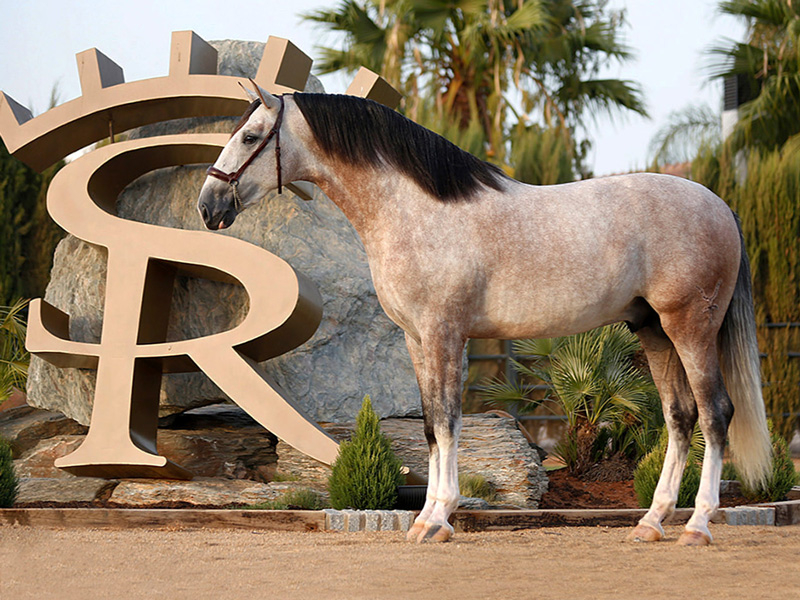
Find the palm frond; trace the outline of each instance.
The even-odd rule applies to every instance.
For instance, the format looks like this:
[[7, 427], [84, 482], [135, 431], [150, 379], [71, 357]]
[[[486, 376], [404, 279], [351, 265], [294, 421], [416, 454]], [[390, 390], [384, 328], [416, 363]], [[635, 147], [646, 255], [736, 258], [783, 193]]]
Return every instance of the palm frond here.
[[23, 317], [23, 312], [27, 306], [27, 300], [19, 300], [9, 307], [0, 306], [0, 402], [4, 401], [11, 393], [14, 387], [24, 390], [27, 377], [27, 366], [29, 362], [29, 356], [25, 348], [26, 327]]
[[532, 398], [521, 384], [498, 378], [492, 378], [478, 393], [478, 397], [492, 406], [506, 410], [511, 409], [511, 411], [521, 415], [531, 413], [542, 404], [542, 400]]
[[696, 155], [700, 147], [704, 145], [720, 143], [721, 139], [721, 116], [706, 105], [690, 105], [682, 110], [671, 113], [666, 124], [660, 128], [650, 143], [651, 161], [657, 164], [666, 164], [684, 162], [689, 160]]

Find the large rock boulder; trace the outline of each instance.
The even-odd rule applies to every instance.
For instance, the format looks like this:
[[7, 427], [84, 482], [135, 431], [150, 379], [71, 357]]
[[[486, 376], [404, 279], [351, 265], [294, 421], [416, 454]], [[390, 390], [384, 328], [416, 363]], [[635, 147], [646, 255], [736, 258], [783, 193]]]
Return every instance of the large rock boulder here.
[[[355, 231], [338, 208], [317, 189], [313, 200], [307, 203], [290, 192], [275, 194], [241, 215], [231, 229], [222, 233], [246, 240], [276, 254], [317, 283], [324, 301], [324, 318], [316, 334], [301, 348], [263, 364], [264, 370], [317, 421], [346, 421], [354, 418], [366, 393], [371, 395], [375, 409], [383, 417], [421, 415], [418, 389], [401, 331], [384, 314], [377, 301], [363, 247]], [[74, 340], [99, 343], [102, 324], [106, 263], [102, 252], [69, 235], [57, 247], [46, 300], [71, 315], [71, 335]], [[131, 183], [118, 200], [118, 214], [127, 219], [181, 229], [204, 229], [194, 204], [205, 176], [204, 167], [175, 167], [152, 172]], [[239, 322], [247, 312], [247, 295], [237, 286], [182, 277], [175, 283], [169, 339], [191, 338], [227, 329]], [[35, 357], [31, 361], [27, 401], [34, 406], [58, 411], [86, 425], [90, 421], [95, 371], [56, 368]], [[226, 397], [203, 373], [166, 375], [162, 385], [160, 410], [162, 416], [221, 401]], [[213, 43], [219, 49], [220, 74], [254, 76], [264, 44], [226, 41]], [[236, 119], [192, 119], [138, 129], [132, 136], [145, 136], [181, 132], [230, 131]], [[307, 88], [318, 91], [322, 86], [312, 77]]]
[[[536, 509], [542, 496], [548, 489], [548, 479], [538, 452], [523, 436], [514, 419], [491, 414], [464, 415], [459, 443], [458, 464], [460, 474], [482, 475], [496, 490], [496, 504]], [[428, 475], [428, 448], [421, 419], [388, 419], [381, 421], [381, 430], [390, 440], [392, 448], [404, 465], [424, 477]], [[330, 468], [314, 461], [282, 441], [277, 442], [277, 471], [284, 475], [296, 476], [301, 482], [319, 486], [325, 485], [330, 474]], [[350, 439], [355, 428], [355, 423], [325, 424], [325, 430], [339, 441]]]

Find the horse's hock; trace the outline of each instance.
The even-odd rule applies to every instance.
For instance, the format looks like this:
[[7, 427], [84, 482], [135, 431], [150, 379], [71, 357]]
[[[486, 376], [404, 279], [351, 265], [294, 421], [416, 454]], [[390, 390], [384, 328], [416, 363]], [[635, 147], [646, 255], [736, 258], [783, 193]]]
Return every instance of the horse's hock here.
[[[420, 416], [419, 390], [401, 332], [384, 314], [377, 301], [363, 247], [355, 231], [336, 206], [315, 188], [313, 202], [305, 202], [292, 191], [285, 191], [280, 202], [267, 200], [243, 213], [230, 234], [260, 246], [281, 257], [317, 284], [323, 297], [324, 318], [315, 335], [302, 347], [262, 364], [265, 371], [317, 421], [347, 421], [357, 413], [364, 395], [370, 393], [377, 411], [382, 417]], [[95, 344], [100, 341], [106, 276], [105, 257], [98, 250], [69, 234], [58, 247], [45, 300], [71, 315], [71, 338]], [[195, 208], [195, 198], [205, 176], [204, 167], [173, 167], [155, 171], [138, 179], [119, 196], [118, 215], [127, 219], [181, 229], [204, 230], [202, 222]], [[192, 278], [180, 278], [175, 285], [168, 339], [195, 338], [232, 328], [247, 314], [247, 295], [239, 286]], [[60, 412], [84, 424], [89, 424], [95, 371], [57, 368], [36, 357], [32, 357], [28, 387], [29, 404]], [[164, 375], [159, 408], [162, 416], [225, 400], [224, 394], [202, 373]], [[264, 43], [225, 41], [211, 43], [218, 50], [219, 74], [255, 77], [264, 48]], [[129, 139], [176, 133], [229, 132], [237, 119], [216, 117], [165, 122], [131, 131]], [[306, 91], [322, 92], [321, 84], [312, 75], [305, 84]]]

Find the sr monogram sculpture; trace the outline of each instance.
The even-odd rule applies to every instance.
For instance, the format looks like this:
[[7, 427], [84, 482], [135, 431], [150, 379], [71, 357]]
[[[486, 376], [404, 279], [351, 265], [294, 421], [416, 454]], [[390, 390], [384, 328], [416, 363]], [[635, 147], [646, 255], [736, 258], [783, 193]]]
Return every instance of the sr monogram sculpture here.
[[[159, 455], [156, 448], [159, 389], [162, 373], [201, 370], [262, 425], [304, 453], [328, 465], [335, 459], [339, 446], [254, 364], [294, 349], [312, 336], [321, 319], [321, 299], [316, 285], [277, 256], [246, 242], [205, 232], [177, 230], [121, 219], [115, 216], [116, 199], [125, 186], [144, 173], [167, 166], [213, 162], [229, 137], [224, 134], [185, 134], [118, 142], [96, 149], [66, 165], [53, 180], [47, 198], [48, 212], [63, 228], [106, 252], [108, 264], [102, 335], [99, 345], [69, 339], [69, 316], [41, 299], [31, 301], [27, 349], [57, 366], [98, 369], [90, 432], [77, 451], [56, 461], [57, 466], [75, 474], [110, 477], [151, 477], [192, 478], [187, 470]], [[0, 133], [11, 154], [40, 171], [72, 152], [121, 131], [171, 118], [239, 115], [250, 103], [238, 77], [217, 76], [217, 51], [191, 31], [173, 32], [169, 76], [124, 84], [122, 69], [94, 48], [77, 55], [82, 97], [54, 108], [37, 117], [7, 95], [0, 95]], [[249, 295], [250, 309], [245, 319], [235, 328], [202, 338], [167, 341], [166, 334], [174, 276], [178, 273], [241, 284]], [[275, 94], [304, 89], [312, 61], [287, 40], [270, 37], [255, 80]], [[348, 91], [396, 105], [400, 95], [373, 73], [362, 69]], [[309, 198], [305, 184], [287, 182], [301, 197]]]

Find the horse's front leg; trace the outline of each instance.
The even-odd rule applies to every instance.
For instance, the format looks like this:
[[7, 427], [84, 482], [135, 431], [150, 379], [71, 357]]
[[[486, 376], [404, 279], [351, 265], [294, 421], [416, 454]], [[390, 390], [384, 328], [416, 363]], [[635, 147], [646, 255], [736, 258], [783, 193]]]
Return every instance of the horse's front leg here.
[[427, 336], [420, 342], [407, 335], [407, 342], [420, 386], [423, 410], [425, 433], [429, 448], [429, 477], [426, 503], [406, 537], [410, 540], [442, 542], [450, 539], [454, 530], [447, 520], [458, 505], [459, 495], [457, 459], [458, 442], [461, 426], [461, 392], [462, 358], [465, 338], [440, 334]]

